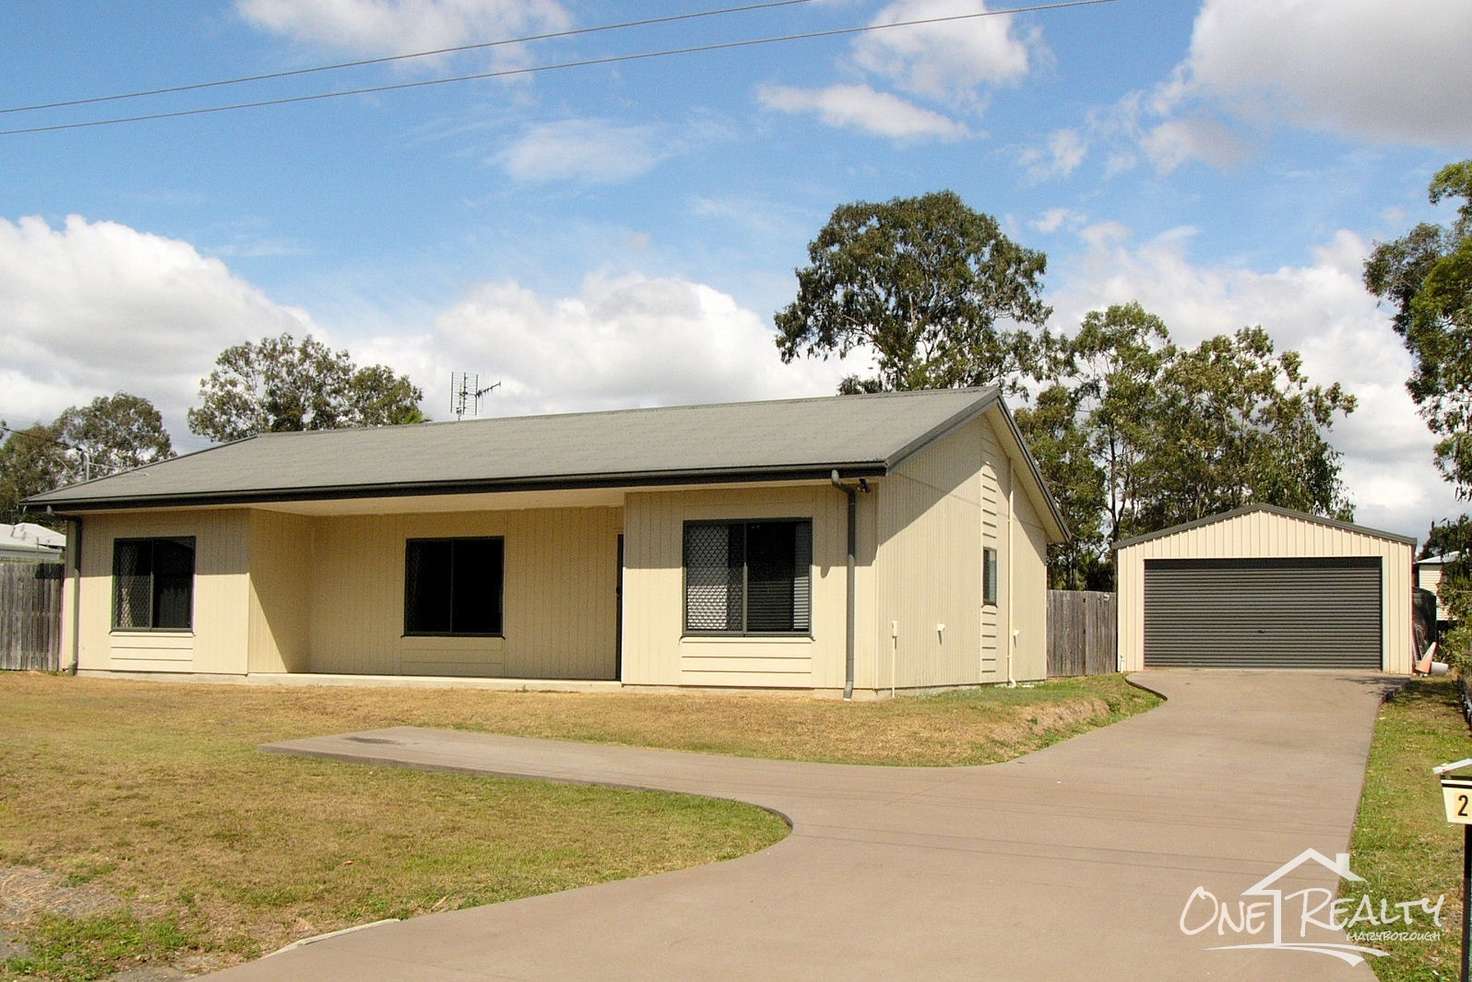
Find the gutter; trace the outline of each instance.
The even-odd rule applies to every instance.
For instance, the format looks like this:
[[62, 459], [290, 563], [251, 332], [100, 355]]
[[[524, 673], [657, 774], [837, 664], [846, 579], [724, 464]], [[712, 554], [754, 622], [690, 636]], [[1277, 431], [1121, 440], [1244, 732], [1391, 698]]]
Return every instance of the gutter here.
[[[68, 515], [83, 511], [115, 509], [234, 505], [348, 499], [482, 493], [499, 493], [538, 490], [577, 490], [651, 487], [690, 484], [820, 481], [830, 476], [830, 465], [801, 465], [797, 466], [630, 472], [486, 480], [406, 482], [210, 492], [123, 495], [93, 498], [52, 498], [49, 493], [26, 499], [26, 505]], [[883, 462], [865, 461], [839, 464], [836, 472], [848, 478], [879, 477], [887, 473]]]
[[843, 699], [848, 702], [852, 699], [855, 675], [856, 605], [857, 504], [858, 492], [870, 490], [867, 483], [862, 477], [857, 485], [846, 485], [841, 482], [839, 470], [831, 471], [830, 480], [834, 488], [845, 494], [847, 501], [846, 537], [847, 543], [846, 571], [845, 681]]

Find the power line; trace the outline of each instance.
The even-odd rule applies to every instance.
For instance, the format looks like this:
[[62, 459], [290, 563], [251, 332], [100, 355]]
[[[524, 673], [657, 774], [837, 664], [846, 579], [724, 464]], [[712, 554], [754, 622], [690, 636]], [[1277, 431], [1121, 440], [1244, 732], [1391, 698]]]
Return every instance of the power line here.
[[1119, 0], [1065, 0], [1058, 2], [861, 26], [765, 37], [578, 60], [573, 61], [391, 84], [182, 110], [4, 130], [0, 130], [0, 137], [105, 126], [219, 113], [442, 85], [452, 83], [527, 75], [543, 72], [614, 64], [797, 41], [859, 34], [897, 28], [963, 21], [982, 18], [1113, 3]]
[[768, 0], [739, 6], [714, 9], [511, 38], [304, 68], [257, 74], [108, 95], [1, 108], [0, 114], [7, 114], [102, 103], [312, 74], [510, 45], [671, 23], [738, 13], [807, 4], [816, 0]]
[[67, 450], [85, 454], [85, 451], [58, 438], [35, 432], [36, 429], [46, 429], [41, 423], [25, 429], [17, 429], [4, 424], [0, 424], [0, 433], [7, 433], [13, 436], [23, 436], [53, 444]]

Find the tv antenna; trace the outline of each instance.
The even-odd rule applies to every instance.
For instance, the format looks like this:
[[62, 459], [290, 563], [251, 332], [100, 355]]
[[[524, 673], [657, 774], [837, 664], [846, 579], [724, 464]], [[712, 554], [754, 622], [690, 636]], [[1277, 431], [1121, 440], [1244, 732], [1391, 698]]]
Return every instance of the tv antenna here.
[[458, 420], [462, 420], [468, 411], [473, 418], [478, 417], [482, 398], [503, 384], [499, 381], [486, 387], [480, 387], [478, 373], [460, 372], [451, 371], [451, 411]]

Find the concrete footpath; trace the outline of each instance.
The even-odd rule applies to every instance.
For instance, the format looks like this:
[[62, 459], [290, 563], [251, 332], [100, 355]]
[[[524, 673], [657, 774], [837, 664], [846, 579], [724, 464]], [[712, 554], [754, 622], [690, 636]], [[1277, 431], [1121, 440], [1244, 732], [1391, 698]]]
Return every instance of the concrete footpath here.
[[[737, 860], [479, 908], [432, 915], [339, 936], [229, 970], [221, 979], [409, 980], [787, 978], [1065, 979], [1370, 979], [1370, 970], [1320, 952], [1276, 949], [1207, 950], [1214, 945], [1271, 942], [1271, 926], [1257, 936], [1182, 933], [1182, 909], [1199, 886], [1236, 911], [1240, 892], [1312, 846], [1330, 858], [1347, 850], [1376, 709], [1390, 681], [1356, 673], [1152, 671], [1135, 677], [1170, 700], [1155, 710], [1006, 764], [960, 768], [899, 768], [805, 764], [408, 728], [290, 741], [266, 749], [352, 761], [692, 792], [756, 803], [789, 817], [793, 834], [767, 850]], [[1283, 891], [1336, 886], [1337, 875], [1310, 860], [1276, 882]], [[1213, 909], [1199, 900], [1188, 915], [1194, 927]]]

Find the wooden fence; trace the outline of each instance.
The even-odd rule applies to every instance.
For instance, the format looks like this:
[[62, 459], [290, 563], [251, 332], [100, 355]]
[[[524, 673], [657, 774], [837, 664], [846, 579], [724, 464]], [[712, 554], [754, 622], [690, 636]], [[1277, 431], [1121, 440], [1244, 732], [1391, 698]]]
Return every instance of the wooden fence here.
[[57, 563], [0, 562], [0, 670], [30, 670], [57, 671], [60, 664], [61, 602], [65, 565]]
[[1113, 593], [1049, 590], [1047, 596], [1047, 673], [1049, 677], [1086, 675], [1110, 673], [1117, 671], [1116, 597]]

